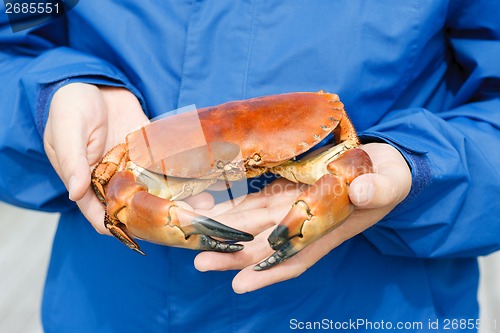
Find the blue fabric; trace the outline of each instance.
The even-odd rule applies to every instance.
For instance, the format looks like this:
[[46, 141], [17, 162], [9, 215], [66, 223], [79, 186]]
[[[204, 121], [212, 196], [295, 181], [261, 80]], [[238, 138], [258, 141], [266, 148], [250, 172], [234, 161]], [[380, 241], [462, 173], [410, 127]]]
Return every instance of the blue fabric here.
[[[330, 320], [337, 322], [361, 319], [372, 322], [422, 322], [422, 328], [404, 331], [427, 331], [429, 321], [440, 320], [441, 330], [446, 319], [479, 317], [476, 296], [478, 280], [477, 257], [500, 249], [499, 165], [500, 91], [500, 3], [486, 0], [330, 1], [301, 0], [289, 1], [227, 0], [139, 2], [132, 0], [104, 1], [97, 3], [81, 1], [68, 15], [38, 29], [12, 34], [2, 7], [0, 15], [0, 126], [0, 199], [25, 208], [62, 212], [49, 269], [43, 301], [43, 322], [46, 332], [288, 332], [294, 322]], [[140, 257], [112, 238], [98, 235], [67, 198], [67, 192], [47, 160], [36, 123], [43, 126], [46, 112], [43, 89], [66, 79], [98, 77], [100, 82], [125, 86], [139, 96], [149, 117], [193, 103], [200, 107], [272, 93], [322, 90], [339, 93], [358, 131], [366, 137], [396, 145], [410, 163], [414, 180], [411, 196], [375, 226], [335, 249], [300, 277], [249, 294], [235, 295], [230, 288], [234, 272], [197, 272], [191, 264], [196, 252], [141, 243], [148, 256]]]

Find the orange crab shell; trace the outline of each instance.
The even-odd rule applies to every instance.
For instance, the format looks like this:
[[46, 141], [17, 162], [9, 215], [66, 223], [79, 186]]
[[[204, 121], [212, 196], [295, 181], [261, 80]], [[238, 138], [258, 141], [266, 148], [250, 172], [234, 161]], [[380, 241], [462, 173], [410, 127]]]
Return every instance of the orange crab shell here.
[[[291, 159], [309, 150], [320, 142], [338, 127], [340, 121], [345, 115], [344, 107], [337, 95], [320, 91], [316, 93], [309, 92], [281, 94], [225, 103], [215, 107], [208, 107], [197, 110], [198, 119], [194, 120], [192, 114], [181, 114], [158, 120], [128, 135], [127, 140], [130, 158], [136, 164], [151, 171], [175, 177], [192, 178], [203, 177], [214, 171], [214, 164], [224, 159], [227, 164], [239, 157], [244, 165], [271, 167]], [[341, 129], [342, 133], [336, 133], [336, 140], [345, 133], [350, 136], [351, 129]], [[200, 132], [195, 133], [193, 123], [199, 119]], [[219, 143], [216, 153], [211, 147]], [[209, 159], [209, 166], [203, 161]]]

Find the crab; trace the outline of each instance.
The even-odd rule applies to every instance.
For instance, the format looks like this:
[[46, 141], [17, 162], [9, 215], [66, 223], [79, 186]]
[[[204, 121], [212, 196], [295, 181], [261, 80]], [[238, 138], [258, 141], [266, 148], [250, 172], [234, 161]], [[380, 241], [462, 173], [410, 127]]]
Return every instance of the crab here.
[[[111, 233], [131, 249], [144, 254], [134, 238], [169, 246], [224, 252], [242, 251], [243, 245], [236, 242], [252, 241], [253, 237], [250, 233], [235, 229], [182, 207], [177, 201], [202, 192], [218, 181], [232, 182], [271, 173], [307, 186], [291, 205], [289, 212], [270, 234], [268, 241], [274, 253], [256, 265], [255, 270], [268, 269], [288, 259], [344, 222], [355, 209], [348, 196], [348, 188], [353, 179], [362, 174], [372, 172], [372, 163], [366, 152], [362, 150], [354, 128], [338, 95], [321, 91], [279, 94], [231, 102], [194, 111], [202, 131], [195, 133], [186, 114], [180, 114], [151, 123], [128, 135], [126, 142], [111, 149], [93, 171], [91, 183], [96, 195], [106, 208], [104, 224]], [[326, 139], [332, 141], [330, 145], [314, 150], [315, 146]], [[205, 145], [196, 144], [198, 135], [205, 141]]]

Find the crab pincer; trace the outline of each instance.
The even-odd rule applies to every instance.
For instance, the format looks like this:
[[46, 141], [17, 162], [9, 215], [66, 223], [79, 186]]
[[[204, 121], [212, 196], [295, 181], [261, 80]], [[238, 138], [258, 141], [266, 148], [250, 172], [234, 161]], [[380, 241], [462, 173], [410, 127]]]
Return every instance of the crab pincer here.
[[301, 194], [294, 202], [291, 209], [282, 221], [273, 231], [268, 238], [268, 242], [275, 252], [271, 256], [254, 266], [254, 271], [266, 270], [290, 258], [312, 243], [341, 225], [350, 215], [354, 211], [354, 206], [349, 199], [348, 188], [353, 179], [362, 174], [372, 172], [372, 163], [366, 152], [359, 148], [346, 150], [326, 166], [329, 173], [324, 175]]
[[149, 179], [156, 177], [159, 182], [163, 181], [163, 177], [146, 171], [132, 164], [128, 159], [126, 146], [122, 144], [111, 150], [94, 170], [92, 176], [93, 180], [92, 185], [98, 197], [106, 207], [106, 213], [104, 223], [106, 227], [114, 236], [131, 249], [144, 255], [134, 238], [143, 239], [157, 244], [200, 250], [207, 250], [221, 252], [233, 252], [243, 250], [243, 245], [234, 243], [238, 241], [250, 241], [254, 237], [250, 234], [227, 226], [207, 217], [199, 215], [183, 208], [171, 200], [149, 193], [141, 177]]

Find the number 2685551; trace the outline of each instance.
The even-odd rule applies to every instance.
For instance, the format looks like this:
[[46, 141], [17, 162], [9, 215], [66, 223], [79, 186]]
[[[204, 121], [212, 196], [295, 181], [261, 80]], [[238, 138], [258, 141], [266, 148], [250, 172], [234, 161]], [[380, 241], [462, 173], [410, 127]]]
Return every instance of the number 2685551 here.
[[59, 3], [55, 3], [47, 2], [43, 3], [31, 2], [24, 2], [26, 3], [19, 2], [14, 3], [6, 3], [6, 14], [58, 14], [60, 9], [59, 7]]

